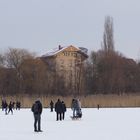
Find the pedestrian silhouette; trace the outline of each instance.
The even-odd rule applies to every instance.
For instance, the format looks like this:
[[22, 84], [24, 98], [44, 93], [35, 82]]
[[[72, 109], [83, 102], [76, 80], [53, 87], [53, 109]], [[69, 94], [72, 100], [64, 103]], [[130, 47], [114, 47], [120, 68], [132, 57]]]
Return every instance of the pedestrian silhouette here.
[[62, 103], [62, 118], [64, 121], [66, 109], [66, 106], [63, 100]]
[[72, 118], [81, 118], [82, 116], [81, 103], [79, 99], [72, 99], [71, 108], [73, 110], [73, 114]]
[[97, 104], [97, 108], [99, 111], [99, 104]]
[[53, 112], [54, 104], [52, 100], [51, 99], [50, 106], [51, 112]]
[[12, 115], [13, 113], [13, 103], [10, 101], [8, 108], [9, 108], [8, 113], [9, 115], [10, 111]]
[[21, 104], [18, 100], [16, 103], [16, 110], [20, 110]]
[[62, 120], [62, 116], [61, 115], [63, 111], [62, 103], [59, 98], [58, 100], [55, 104], [55, 108], [56, 116], [56, 121], [61, 120]]
[[41, 127], [41, 120], [42, 108], [42, 104], [38, 99], [37, 102], [36, 100], [34, 104], [33, 104], [31, 109], [33, 113], [34, 117], [34, 131], [37, 132], [42, 132]]

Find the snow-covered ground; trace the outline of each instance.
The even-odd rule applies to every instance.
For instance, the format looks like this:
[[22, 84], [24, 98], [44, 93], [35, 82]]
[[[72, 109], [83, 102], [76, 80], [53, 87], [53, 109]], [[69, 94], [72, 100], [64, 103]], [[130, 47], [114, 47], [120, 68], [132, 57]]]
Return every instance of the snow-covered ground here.
[[35, 133], [33, 130], [33, 115], [30, 109], [22, 109], [19, 111], [14, 111], [14, 114], [4, 115], [4, 112], [0, 111], [0, 140], [87, 140], [85, 139], [92, 140], [140, 140], [140, 109], [138, 108], [124, 108], [120, 109], [114, 108], [110, 109], [105, 108], [100, 110], [94, 109], [82, 109], [83, 115], [82, 119], [80, 120], [76, 120], [72, 121], [70, 117], [72, 113], [73, 112], [69, 109], [67, 110], [65, 120], [63, 121], [56, 121], [56, 116], [55, 112], [51, 113], [49, 109], [43, 109], [42, 120], [41, 124], [43, 132]]

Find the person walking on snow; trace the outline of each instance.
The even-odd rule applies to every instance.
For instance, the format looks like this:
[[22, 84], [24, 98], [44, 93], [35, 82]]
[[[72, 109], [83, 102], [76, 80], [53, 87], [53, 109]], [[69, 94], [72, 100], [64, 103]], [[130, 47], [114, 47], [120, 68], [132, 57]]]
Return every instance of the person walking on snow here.
[[73, 118], [77, 117], [80, 118], [82, 117], [81, 107], [81, 103], [79, 99], [72, 99], [71, 108], [73, 111]]
[[62, 103], [62, 118], [64, 121], [66, 109], [66, 106], [63, 100]]
[[76, 99], [72, 99], [71, 108], [73, 111], [73, 117], [77, 116], [76, 115], [77, 107], [77, 100]]
[[55, 108], [56, 116], [56, 121], [60, 120], [61, 121], [62, 120], [62, 116], [61, 115], [63, 111], [62, 104], [62, 103], [59, 98], [58, 100], [55, 104]]
[[8, 114], [11, 112], [12, 115], [13, 113], [13, 104], [10, 100], [9, 106], [7, 107], [9, 107]]
[[[38, 99], [37, 102], [36, 100], [34, 104], [33, 104], [31, 109], [33, 113], [34, 117], [34, 131], [37, 132], [42, 132], [41, 127], [41, 120], [42, 108], [42, 104]], [[37, 125], [38, 125], [38, 126], [37, 127]]]
[[53, 112], [53, 110], [54, 104], [52, 100], [51, 99], [50, 106], [51, 112]]

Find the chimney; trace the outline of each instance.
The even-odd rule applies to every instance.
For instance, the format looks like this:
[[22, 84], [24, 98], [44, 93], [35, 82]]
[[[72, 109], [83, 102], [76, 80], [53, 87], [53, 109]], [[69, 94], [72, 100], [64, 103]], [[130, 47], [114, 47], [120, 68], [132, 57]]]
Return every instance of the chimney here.
[[60, 51], [61, 48], [62, 49], [61, 45], [58, 46]]

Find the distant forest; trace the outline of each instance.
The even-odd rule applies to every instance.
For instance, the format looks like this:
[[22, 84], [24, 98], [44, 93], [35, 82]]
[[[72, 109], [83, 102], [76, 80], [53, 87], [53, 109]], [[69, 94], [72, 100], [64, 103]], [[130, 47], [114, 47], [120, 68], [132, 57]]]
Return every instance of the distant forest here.
[[[95, 51], [90, 52], [89, 57], [84, 66], [84, 74], [85, 84], [84, 91], [84, 95], [100, 94], [131, 94], [140, 92], [140, 63], [128, 58], [124, 57], [120, 52], [116, 51], [114, 46], [113, 27], [113, 19], [109, 16], [105, 18], [105, 20], [103, 37], [103, 41], [101, 43], [101, 49], [95, 52]], [[69, 92], [69, 87], [66, 88], [64, 85], [65, 84], [62, 78], [60, 78], [58, 73], [50, 71], [45, 63], [27, 50], [23, 49], [9, 48], [6, 53], [0, 55], [0, 95], [10, 95], [25, 94], [32, 95], [30, 94], [44, 95], [48, 96], [57, 95], [67, 96]]]

